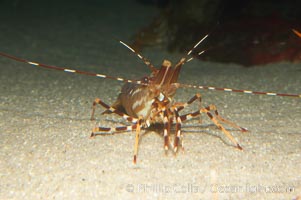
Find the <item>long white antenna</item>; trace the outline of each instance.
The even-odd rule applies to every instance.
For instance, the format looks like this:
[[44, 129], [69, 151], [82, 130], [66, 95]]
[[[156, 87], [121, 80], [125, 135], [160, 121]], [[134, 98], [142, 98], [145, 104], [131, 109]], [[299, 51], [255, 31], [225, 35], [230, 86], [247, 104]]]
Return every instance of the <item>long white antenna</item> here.
[[151, 70], [152, 72], [156, 72], [158, 69], [155, 68], [150, 61], [137, 52], [131, 47], [122, 41], [119, 41], [120, 43], [126, 47], [140, 58]]
[[[189, 52], [185, 55], [189, 56], [196, 48], [197, 47], [210, 35], [208, 34], [204, 36], [201, 40], [196, 43], [190, 51], [187, 51]], [[191, 57], [185, 61], [185, 63], [189, 62], [194, 59], [193, 58], [193, 57]], [[204, 53], [206, 51], [204, 50], [198, 53], [198, 55], [200, 55]]]

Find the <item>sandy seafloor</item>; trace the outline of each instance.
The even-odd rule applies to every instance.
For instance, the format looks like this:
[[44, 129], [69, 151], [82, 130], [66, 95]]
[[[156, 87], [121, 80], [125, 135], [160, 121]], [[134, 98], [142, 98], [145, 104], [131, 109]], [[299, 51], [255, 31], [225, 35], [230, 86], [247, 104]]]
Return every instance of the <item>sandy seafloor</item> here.
[[[137, 166], [132, 163], [134, 136], [133, 132], [89, 139], [91, 129], [97, 124], [108, 127], [124, 124], [122, 119], [113, 115], [101, 116], [102, 108], [97, 109], [97, 121], [90, 121], [91, 105], [93, 100], [98, 97], [109, 103], [113, 102], [122, 86], [120, 82], [36, 68], [0, 56], [0, 199], [181, 199], [185, 198], [196, 199], [293, 199], [301, 196], [301, 100], [296, 98], [247, 95], [221, 92], [213, 92], [189, 89], [179, 89], [175, 99], [184, 102], [198, 92], [202, 93], [203, 105], [216, 104], [221, 115], [251, 130], [244, 133], [228, 128], [244, 149], [240, 151], [234, 148], [218, 129], [204, 115], [202, 125], [196, 119], [183, 124], [185, 151], [180, 150], [175, 157], [171, 151], [166, 156], [163, 149], [163, 139], [157, 132], [149, 131], [141, 137]], [[34, 7], [23, 5], [26, 11], [1, 7], [0, 50], [27, 59], [44, 63], [128, 78], [137, 78], [147, 75], [149, 71], [138, 58], [118, 43], [118, 38], [128, 42], [132, 41], [131, 36], [144, 25], [149, 23], [158, 11], [154, 8], [146, 6], [127, 0], [121, 4], [115, 0], [112, 4], [90, 1], [68, 5], [50, 4], [46, 6]], [[273, 64], [262, 68], [244, 68], [238, 65], [203, 62], [196, 60], [185, 65], [179, 82], [264, 91], [277, 91], [285, 93], [300, 93], [301, 78], [301, 65], [290, 63]], [[180, 58], [181, 54], [171, 54], [159, 48], [147, 48], [142, 53], [156, 65], [168, 58], [175, 62]], [[197, 104], [187, 109], [187, 113], [198, 108]]]

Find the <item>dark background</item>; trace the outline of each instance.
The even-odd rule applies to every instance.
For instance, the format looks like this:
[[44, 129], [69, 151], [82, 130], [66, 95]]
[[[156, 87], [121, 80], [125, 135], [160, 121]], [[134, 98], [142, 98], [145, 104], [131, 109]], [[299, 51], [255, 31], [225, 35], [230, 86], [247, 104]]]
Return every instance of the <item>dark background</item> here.
[[[96, 44], [102, 33], [112, 32], [112, 40], [124, 39], [132, 44], [136, 50], [140, 51], [149, 46], [159, 46], [172, 52], [186, 52], [201, 37], [208, 33], [211, 35], [206, 41], [201, 50], [208, 50], [200, 59], [221, 62], [232, 62], [247, 66], [262, 65], [270, 63], [284, 61], [297, 62], [301, 60], [300, 39], [292, 33], [291, 29], [301, 30], [301, 1], [293, 0], [284, 1], [280, 0], [223, 0], [192, 0], [188, 1], [180, 0], [132, 0], [137, 6], [122, 12], [117, 11], [122, 10], [126, 2], [122, 1], [86, 0], [62, 1], [54, 0], [49, 1], [29, 0], [0, 0], [1, 33], [1, 51], [7, 50], [12, 42], [27, 46], [40, 45], [35, 37], [42, 37], [42, 40], [51, 40], [81, 52], [81, 46], [88, 44], [75, 44], [83, 38], [90, 39]], [[122, 27], [124, 31], [122, 39], [114, 29], [109, 30], [102, 23], [113, 23], [117, 26]], [[138, 6], [149, 7], [149, 13], [142, 13], [145, 18], [145, 23], [140, 23], [135, 20], [143, 15]], [[15, 34], [14, 41], [5, 40], [5, 36]], [[115, 16], [115, 22], [106, 21], [107, 16]], [[100, 14], [99, 7], [107, 7], [107, 12]], [[125, 13], [131, 13], [134, 17], [128, 20]], [[70, 28], [70, 31], [59, 31]], [[95, 35], [95, 31], [100, 32]]]

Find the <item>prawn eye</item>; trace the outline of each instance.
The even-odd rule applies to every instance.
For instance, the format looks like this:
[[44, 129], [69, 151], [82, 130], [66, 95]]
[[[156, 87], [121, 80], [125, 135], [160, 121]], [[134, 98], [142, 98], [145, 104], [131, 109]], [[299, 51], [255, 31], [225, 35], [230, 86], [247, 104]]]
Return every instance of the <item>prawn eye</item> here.
[[148, 82], [149, 84], [149, 78], [148, 77], [144, 77], [142, 80], [142, 82], [147, 84]]

